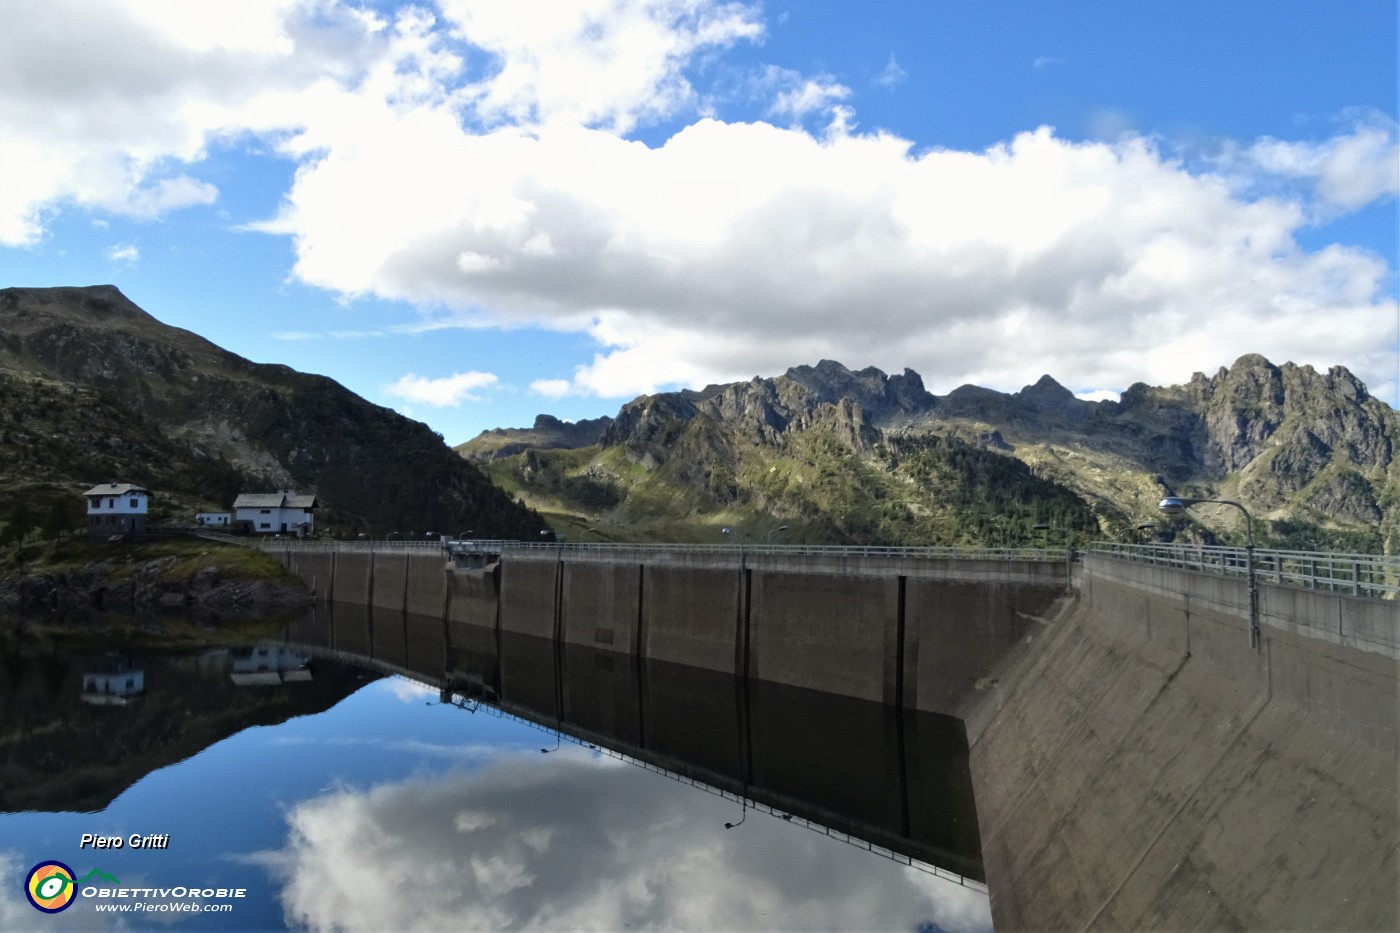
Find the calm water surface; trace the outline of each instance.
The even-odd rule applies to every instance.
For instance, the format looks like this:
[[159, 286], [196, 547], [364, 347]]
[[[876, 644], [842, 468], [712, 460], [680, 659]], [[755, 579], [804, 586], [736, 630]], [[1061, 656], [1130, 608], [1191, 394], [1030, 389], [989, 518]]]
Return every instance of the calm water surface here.
[[[976, 878], [981, 862], [966, 851], [971, 791], [964, 777], [936, 772], [930, 743], [943, 724], [895, 719], [877, 708], [701, 674], [524, 644], [479, 651], [482, 633], [442, 633], [441, 623], [364, 618], [362, 610], [288, 633], [283, 642], [172, 654], [88, 641], [82, 649], [29, 636], [0, 636], [0, 930], [117, 929], [316, 930], [605, 929], [818, 929], [989, 930], [988, 900], [981, 887], [893, 861], [826, 834], [823, 823], [905, 853], [927, 854]], [[58, 915], [41, 914], [25, 899], [25, 878], [36, 864], [64, 862], [88, 889], [139, 891], [134, 897], [82, 895]], [[169, 835], [167, 849], [79, 847], [83, 836]], [[419, 676], [437, 667], [490, 672], [441, 689], [442, 676]], [[244, 898], [175, 896], [179, 888], [245, 890]], [[165, 906], [226, 904], [230, 912], [171, 912]], [[115, 914], [98, 909], [112, 904], [163, 908]], [[504, 715], [483, 694], [525, 719]]]

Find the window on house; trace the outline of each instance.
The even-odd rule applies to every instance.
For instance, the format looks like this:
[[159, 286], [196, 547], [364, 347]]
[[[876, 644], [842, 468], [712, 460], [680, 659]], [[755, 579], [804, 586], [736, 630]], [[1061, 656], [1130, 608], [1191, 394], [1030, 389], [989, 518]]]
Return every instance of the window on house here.
[[130, 500], [130, 506], [133, 510], [138, 507], [138, 500], [134, 498]]
[[262, 514], [266, 515], [271, 513], [271, 510], [267, 509], [264, 509], [260, 510], [260, 514]]
[[266, 522], [262, 522], [258, 524], [260, 528], [269, 528], [271, 527], [270, 523]]
[[115, 508], [115, 499], [108, 499], [108, 508]]

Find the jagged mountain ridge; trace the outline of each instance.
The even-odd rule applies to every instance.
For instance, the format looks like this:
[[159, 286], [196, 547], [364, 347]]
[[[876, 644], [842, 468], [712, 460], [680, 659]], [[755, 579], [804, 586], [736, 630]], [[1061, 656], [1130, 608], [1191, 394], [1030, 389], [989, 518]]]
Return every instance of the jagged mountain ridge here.
[[[900, 438], [950, 437], [1024, 462], [1038, 476], [1064, 484], [1095, 504], [1109, 532], [1156, 519], [1155, 503], [1166, 493], [1240, 499], [1258, 517], [1275, 521], [1276, 538], [1300, 527], [1354, 532], [1370, 546], [1399, 547], [1400, 473], [1395, 454], [1400, 442], [1400, 417], [1342, 366], [1320, 373], [1309, 366], [1277, 365], [1253, 353], [1208, 377], [1199, 373], [1186, 385], [1163, 387], [1134, 384], [1116, 402], [1079, 400], [1049, 375], [1013, 394], [967, 385], [940, 397], [927, 392], [919, 375], [909, 369], [892, 377], [873, 367], [854, 372], [833, 361], [796, 367], [779, 377], [641, 397], [625, 405], [613, 419], [595, 419], [573, 444], [556, 432], [554, 449], [614, 451], [648, 472], [669, 467], [680, 483], [712, 478], [716, 468], [735, 470], [755, 451], [772, 450], [813, 429], [835, 437], [850, 452], [873, 463]], [[475, 438], [456, 449], [487, 464], [494, 478], [530, 496], [522, 471], [489, 463], [507, 450], [519, 457], [521, 435], [501, 429], [490, 433], [495, 451]], [[1196, 517], [1222, 531], [1235, 527], [1235, 510], [1206, 508]], [[583, 466], [598, 476], [608, 471], [605, 462]]]
[[233, 491], [292, 487], [318, 494], [323, 505], [322, 524], [379, 532], [473, 527], [482, 533], [521, 538], [539, 534], [540, 519], [502, 493], [473, 465], [462, 461], [426, 426], [360, 398], [327, 377], [300, 373], [286, 366], [254, 363], [191, 333], [157, 321], [112, 286], [0, 289], [0, 431], [6, 439], [7, 464], [0, 466], [0, 484], [8, 488], [41, 487], [51, 496], [113, 478], [152, 485], [158, 503], [163, 492], [183, 503], [228, 509]]

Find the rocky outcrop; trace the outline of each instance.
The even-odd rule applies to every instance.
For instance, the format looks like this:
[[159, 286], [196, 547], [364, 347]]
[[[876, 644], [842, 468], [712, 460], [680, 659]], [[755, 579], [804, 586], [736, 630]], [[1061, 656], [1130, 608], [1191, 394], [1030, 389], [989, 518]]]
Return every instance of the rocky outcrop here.
[[68, 614], [81, 609], [132, 613], [167, 612], [191, 612], [218, 617], [248, 617], [268, 615], [299, 609], [309, 605], [311, 597], [304, 585], [295, 579], [257, 580], [223, 578], [217, 566], [204, 567], [185, 580], [172, 580], [166, 575], [176, 558], [159, 558], [141, 564], [130, 573], [108, 561], [92, 563], [75, 570], [32, 573], [19, 572], [0, 582], [0, 606], [26, 614]]
[[931, 411], [937, 404], [937, 399], [926, 391], [920, 374], [906, 368], [902, 374], [890, 376], [872, 366], [854, 373], [836, 361], [822, 360], [815, 366], [801, 366], [790, 368], [784, 377], [809, 389], [813, 403], [836, 404], [843, 400], [851, 401], [863, 410], [872, 424], [880, 427]]
[[575, 449], [597, 444], [614, 420], [609, 416], [572, 422], [563, 421], [547, 414], [539, 414], [529, 429], [497, 428], [484, 431], [476, 438], [455, 448], [465, 458], [480, 462], [488, 462], [521, 453], [527, 450]]

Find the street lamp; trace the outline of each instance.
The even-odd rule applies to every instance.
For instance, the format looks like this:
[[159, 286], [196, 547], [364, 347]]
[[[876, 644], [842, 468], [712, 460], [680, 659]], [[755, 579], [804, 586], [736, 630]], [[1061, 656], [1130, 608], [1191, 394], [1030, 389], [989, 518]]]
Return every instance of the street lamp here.
[[1259, 650], [1261, 642], [1257, 583], [1254, 556], [1254, 544], [1251, 515], [1240, 503], [1230, 500], [1168, 497], [1161, 500], [1158, 509], [1168, 515], [1181, 515], [1190, 507], [1200, 504], [1220, 504], [1232, 506], [1240, 510], [1246, 521], [1246, 548], [1249, 603], [1250, 635], [1251, 646]]
[[789, 531], [789, 525], [782, 525], [769, 531], [766, 536], [765, 541], [766, 544], [771, 544], [771, 539], [774, 534]]

